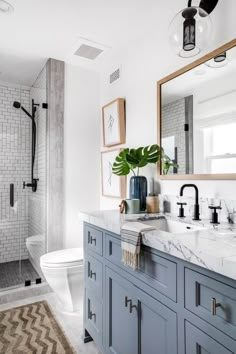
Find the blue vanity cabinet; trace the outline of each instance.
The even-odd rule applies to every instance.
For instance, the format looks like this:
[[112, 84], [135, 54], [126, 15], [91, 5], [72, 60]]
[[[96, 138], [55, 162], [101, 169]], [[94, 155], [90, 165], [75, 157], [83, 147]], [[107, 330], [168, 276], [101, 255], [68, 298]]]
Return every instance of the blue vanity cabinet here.
[[144, 283], [153, 288], [167, 297], [176, 302], [176, 284], [177, 278], [176, 269], [177, 267], [175, 262], [171, 261], [159, 256], [157, 256], [151, 252], [148, 252], [142, 249], [141, 252], [140, 262], [140, 266], [138, 270], [133, 271], [132, 268], [125, 266], [122, 262], [121, 239], [113, 236], [105, 232], [105, 238], [104, 257], [112, 263], [118, 266], [128, 272], [133, 276], [137, 277]]
[[185, 323], [186, 335], [186, 354], [234, 354], [235, 352], [230, 351], [218, 342], [199, 329], [193, 325], [187, 322]]
[[213, 325], [220, 330], [230, 336], [236, 341], [236, 289], [230, 286], [216, 280], [211, 277], [202, 275], [201, 273], [185, 268], [185, 307], [189, 310]]
[[133, 296], [133, 288], [129, 282], [118, 274], [106, 266], [106, 290], [105, 301], [106, 305], [105, 310], [106, 332], [106, 354], [119, 354], [138, 353], [138, 332], [137, 309], [132, 307], [132, 314], [130, 311], [130, 305], [136, 305], [136, 300]]
[[177, 354], [177, 314], [166, 306], [161, 303], [142, 291], [136, 288], [135, 290], [136, 296], [136, 304], [138, 305], [139, 336], [139, 350], [138, 354]]
[[142, 246], [140, 268], [134, 271], [122, 263], [121, 241], [120, 236], [86, 223], [84, 229], [85, 294], [84, 299], [84, 342], [94, 340], [102, 354], [236, 354], [236, 281], [222, 276], [211, 271], [146, 246]]
[[84, 240], [85, 248], [102, 256], [103, 252], [103, 232], [100, 230], [90, 225], [85, 225]]
[[162, 304], [143, 292], [110, 268], [106, 267], [106, 306], [105, 310], [106, 316], [106, 342], [107, 353], [112, 354], [177, 354], [177, 314]]
[[93, 293], [91, 289], [87, 288], [86, 288], [85, 292], [84, 307], [84, 318], [86, 329], [89, 333], [89, 334], [94, 340], [100, 349], [101, 347], [102, 349], [103, 342], [102, 344], [103, 332], [103, 308], [102, 304], [99, 300]]

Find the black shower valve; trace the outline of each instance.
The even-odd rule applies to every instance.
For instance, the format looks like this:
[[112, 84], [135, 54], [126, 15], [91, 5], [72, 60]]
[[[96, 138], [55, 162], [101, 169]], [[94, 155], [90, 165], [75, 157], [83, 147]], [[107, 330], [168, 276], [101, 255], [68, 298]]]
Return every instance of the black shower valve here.
[[32, 181], [32, 183], [26, 183], [24, 180], [23, 185], [23, 189], [25, 189], [25, 187], [29, 187], [32, 188], [32, 191], [35, 192], [37, 191], [37, 184], [39, 180], [40, 179], [37, 179], [33, 178]]
[[32, 187], [32, 184], [30, 183], [26, 183], [24, 180], [23, 185], [23, 189], [25, 189], [27, 187]]

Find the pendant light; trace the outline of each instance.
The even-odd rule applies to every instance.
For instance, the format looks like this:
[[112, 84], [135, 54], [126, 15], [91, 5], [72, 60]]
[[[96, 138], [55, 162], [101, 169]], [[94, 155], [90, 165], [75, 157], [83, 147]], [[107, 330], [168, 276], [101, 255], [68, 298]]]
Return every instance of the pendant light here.
[[208, 67], [215, 68], [220, 68], [226, 66], [229, 62], [226, 51], [224, 51], [205, 63]]
[[185, 58], [192, 57], [200, 53], [206, 46], [209, 42], [211, 36], [212, 30], [212, 25], [211, 20], [209, 15], [214, 9], [218, 2], [218, 0], [202, 0], [199, 5], [199, 7], [195, 6], [192, 6], [192, 0], [188, 0], [188, 7], [180, 11], [174, 18], [170, 24], [169, 29], [169, 37], [171, 46], [174, 52], [181, 57]]

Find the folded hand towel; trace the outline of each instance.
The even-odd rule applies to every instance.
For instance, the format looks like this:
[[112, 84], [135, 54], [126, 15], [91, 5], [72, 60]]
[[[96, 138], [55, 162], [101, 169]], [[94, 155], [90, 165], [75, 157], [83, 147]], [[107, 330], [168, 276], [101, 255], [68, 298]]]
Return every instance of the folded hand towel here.
[[141, 246], [142, 238], [142, 232], [143, 232], [155, 229], [154, 228], [145, 224], [138, 222], [126, 222], [121, 228], [121, 236], [122, 258], [122, 262], [126, 265], [130, 266], [134, 270], [139, 267], [140, 250]]

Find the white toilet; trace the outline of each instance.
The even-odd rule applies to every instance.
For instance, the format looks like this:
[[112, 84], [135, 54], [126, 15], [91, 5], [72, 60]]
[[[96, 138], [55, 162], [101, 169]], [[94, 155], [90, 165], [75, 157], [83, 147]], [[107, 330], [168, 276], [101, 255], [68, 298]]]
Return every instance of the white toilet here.
[[74, 248], [72, 249], [66, 249], [48, 253], [44, 255], [40, 258], [40, 265], [43, 273], [46, 280], [58, 297], [60, 310], [64, 312], [75, 312], [81, 309], [83, 294], [83, 248]]

